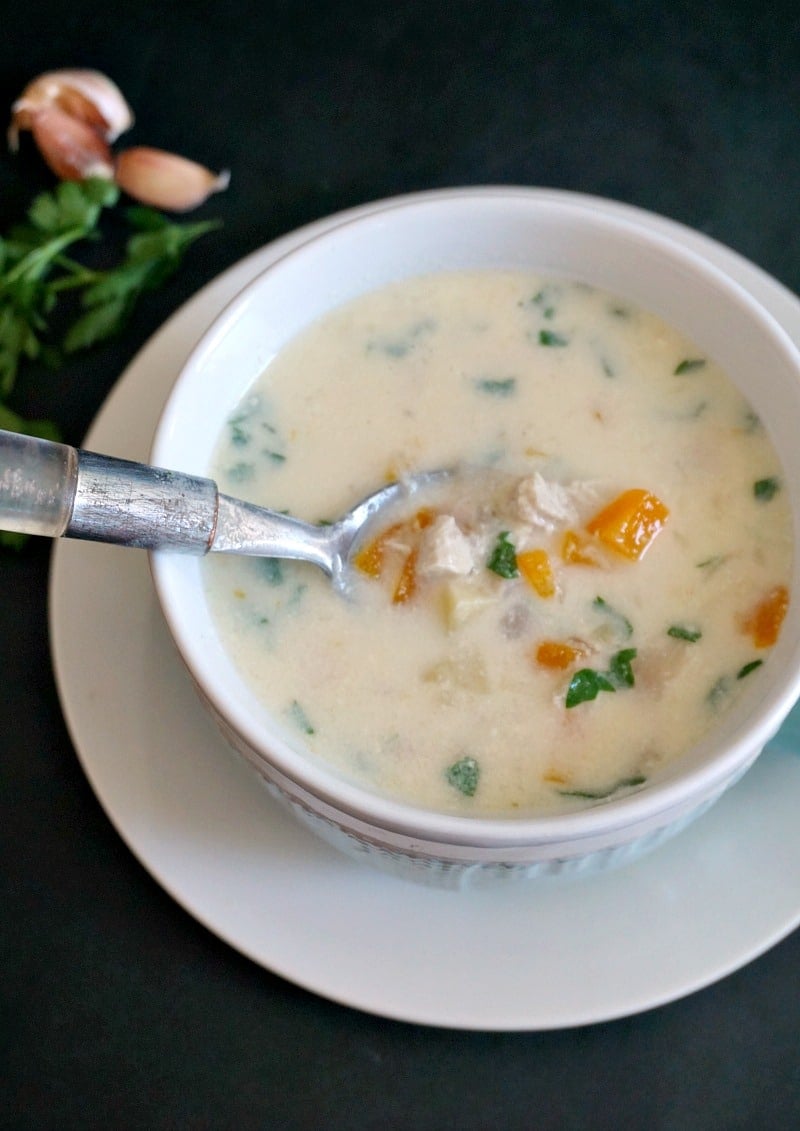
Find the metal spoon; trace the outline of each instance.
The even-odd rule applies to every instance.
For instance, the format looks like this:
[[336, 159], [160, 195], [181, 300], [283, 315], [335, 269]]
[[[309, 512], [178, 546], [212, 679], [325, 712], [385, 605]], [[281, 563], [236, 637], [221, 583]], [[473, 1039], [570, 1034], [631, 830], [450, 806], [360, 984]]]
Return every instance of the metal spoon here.
[[0, 529], [32, 534], [82, 539], [134, 547], [202, 555], [209, 551], [309, 561], [323, 570], [339, 588], [345, 587], [352, 557], [366, 526], [386, 507], [451, 474], [443, 471], [426, 473], [395, 482], [370, 495], [332, 525], [315, 525], [220, 493], [213, 480], [102, 455], [53, 442], [0, 430]]

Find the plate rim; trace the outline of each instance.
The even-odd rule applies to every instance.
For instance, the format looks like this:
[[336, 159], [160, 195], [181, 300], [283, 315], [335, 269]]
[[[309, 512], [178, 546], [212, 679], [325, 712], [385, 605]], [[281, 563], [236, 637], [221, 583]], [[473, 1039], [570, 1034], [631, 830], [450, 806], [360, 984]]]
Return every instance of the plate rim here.
[[[106, 815], [129, 849], [153, 878], [188, 913], [234, 949], [287, 980], [321, 996], [370, 1013], [418, 1024], [482, 1030], [521, 1030], [553, 1029], [600, 1022], [638, 1013], [690, 994], [724, 977], [754, 959], [792, 932], [800, 921], [800, 905], [792, 918], [765, 936], [741, 958], [692, 983], [688, 982], [679, 992], [657, 993], [637, 1007], [608, 1008], [594, 1015], [553, 1017], [544, 1023], [522, 1017], [475, 1017], [431, 1011], [428, 1016], [387, 1003], [359, 1001], [358, 996], [333, 992], [317, 980], [302, 977], [266, 960], [263, 954], [226, 934], [222, 926], [195, 906], [144, 855], [118, 812], [114, 811], [92, 771], [91, 761], [77, 738], [78, 727], [68, 704], [67, 677], [59, 662], [59, 577], [64, 547], [56, 543], [51, 560], [48, 611], [52, 659], [60, 703], [80, 764]], [[146, 359], [165, 347], [171, 337], [190, 324], [193, 312], [213, 301], [225, 290], [232, 292], [217, 310], [218, 314], [259, 270], [290, 248], [346, 219], [409, 199], [452, 193], [519, 193], [576, 198], [632, 216], [641, 223], [662, 225], [676, 237], [690, 238], [694, 244], [744, 271], [751, 281], [773, 293], [783, 303], [794, 307], [800, 327], [800, 302], [784, 285], [725, 245], [674, 221], [626, 204], [568, 190], [537, 189], [518, 186], [483, 186], [464, 189], [439, 189], [369, 202], [314, 221], [282, 236], [242, 258], [210, 281], [168, 318], [135, 355], [107, 396], [88, 430], [86, 442], [102, 431], [116, 410], [116, 400], [129, 390], [125, 382], [132, 382]]]

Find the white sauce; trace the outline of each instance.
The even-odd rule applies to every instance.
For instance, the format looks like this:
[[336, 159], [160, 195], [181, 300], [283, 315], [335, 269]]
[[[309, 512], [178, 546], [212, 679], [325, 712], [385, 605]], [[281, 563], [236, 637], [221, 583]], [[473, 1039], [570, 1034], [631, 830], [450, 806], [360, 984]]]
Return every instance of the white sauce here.
[[[407, 531], [394, 532], [383, 579], [362, 578], [355, 600], [343, 600], [314, 567], [211, 555], [205, 564], [209, 598], [221, 638], [240, 669], [275, 713], [288, 721], [309, 749], [371, 788], [427, 806], [463, 813], [557, 812], [635, 785], [697, 741], [757, 671], [741, 671], [770, 653], [743, 627], [754, 607], [787, 583], [791, 562], [791, 522], [776, 454], [744, 399], [717, 366], [655, 317], [582, 285], [493, 272], [424, 277], [361, 298], [311, 327], [277, 357], [223, 430], [213, 472], [222, 490], [313, 521], [333, 519], [390, 477], [461, 463], [485, 469], [476, 491], [472, 481], [436, 506], [434, 520], [417, 538], [416, 592], [406, 603], [392, 603], [393, 577], [411, 548]], [[644, 488], [669, 508], [662, 530], [639, 560], [627, 559], [586, 532], [586, 525], [612, 500], [630, 488]], [[486, 566], [503, 531], [517, 553], [544, 549], [556, 590], [543, 597], [522, 577], [502, 578]], [[633, 676], [569, 708], [565, 700], [574, 675], [583, 670]], [[539, 663], [536, 649], [547, 641], [574, 645], [575, 660], [562, 670]], [[576, 531], [600, 565], [568, 564], [561, 553], [565, 531]]]

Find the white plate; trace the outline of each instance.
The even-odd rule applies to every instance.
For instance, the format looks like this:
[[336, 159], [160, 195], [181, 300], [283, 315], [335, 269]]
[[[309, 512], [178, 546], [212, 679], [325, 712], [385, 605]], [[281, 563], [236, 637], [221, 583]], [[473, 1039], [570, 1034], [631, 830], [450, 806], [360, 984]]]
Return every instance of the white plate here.
[[[800, 708], [742, 782], [691, 828], [646, 859], [615, 873], [573, 882], [465, 893], [440, 892], [386, 877], [337, 855], [285, 815], [225, 746], [198, 703], [160, 618], [143, 552], [65, 541], [54, 548], [50, 599], [52, 653], [64, 713], [83, 768], [109, 818], [143, 865], [184, 908], [230, 945], [271, 971], [330, 999], [387, 1017], [434, 1025], [483, 1030], [549, 1029], [591, 1023], [639, 1012], [704, 987], [761, 954], [800, 924]], [[225, 303], [253, 276], [285, 251], [340, 219], [339, 215], [294, 233], [250, 256], [210, 284], [177, 313], [141, 351], [115, 387], [87, 436], [86, 447], [132, 459], [147, 459], [152, 431], [171, 383], [192, 345]], [[598, 200], [596, 205], [671, 233], [745, 284], [800, 342], [800, 301], [762, 271], [704, 236], [638, 210]], [[564, 197], [560, 192], [520, 189], [546, 197]]]

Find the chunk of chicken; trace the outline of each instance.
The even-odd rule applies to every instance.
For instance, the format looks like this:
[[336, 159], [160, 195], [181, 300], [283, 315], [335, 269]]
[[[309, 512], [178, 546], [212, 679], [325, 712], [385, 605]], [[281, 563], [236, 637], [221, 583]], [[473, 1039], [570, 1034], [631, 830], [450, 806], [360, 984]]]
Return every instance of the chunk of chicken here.
[[472, 546], [451, 515], [438, 515], [430, 525], [423, 531], [420, 543], [417, 570], [418, 576], [465, 576], [472, 572], [476, 564]]
[[579, 504], [592, 498], [595, 492], [590, 484], [580, 481], [567, 485], [547, 479], [538, 471], [520, 481], [516, 495], [516, 504], [519, 517], [528, 524], [542, 528], [549, 532], [577, 524], [579, 520]]

